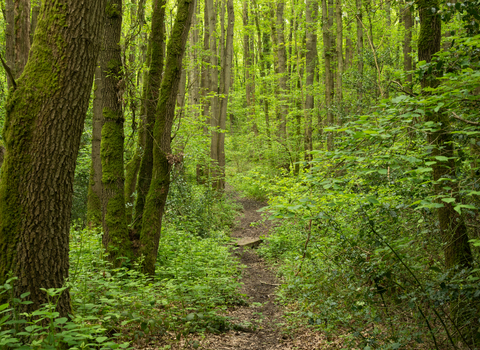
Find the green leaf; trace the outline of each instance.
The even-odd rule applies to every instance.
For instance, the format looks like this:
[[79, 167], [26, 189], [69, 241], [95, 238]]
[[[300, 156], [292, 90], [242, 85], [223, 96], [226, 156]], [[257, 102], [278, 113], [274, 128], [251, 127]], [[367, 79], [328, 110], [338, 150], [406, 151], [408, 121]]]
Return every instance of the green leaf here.
[[443, 198], [441, 199], [442, 201], [447, 203], [451, 203], [455, 202], [455, 198], [449, 197], [451, 198]]
[[380, 204], [380, 203], [376, 198], [371, 196], [367, 196], [367, 199], [370, 203], [375, 204]]
[[449, 160], [449, 158], [444, 156], [436, 156], [435, 159], [437, 159], [439, 161], [444, 162]]
[[194, 319], [195, 315], [194, 313], [191, 313], [187, 315], [186, 318], [187, 321], [190, 321]]
[[104, 337], [105, 336], [101, 337], [97, 337], [96, 340], [98, 343], [101, 343], [108, 339], [108, 337]]
[[9, 307], [9, 303], [5, 303], [5, 304], [0, 305], [0, 311], [4, 310]]

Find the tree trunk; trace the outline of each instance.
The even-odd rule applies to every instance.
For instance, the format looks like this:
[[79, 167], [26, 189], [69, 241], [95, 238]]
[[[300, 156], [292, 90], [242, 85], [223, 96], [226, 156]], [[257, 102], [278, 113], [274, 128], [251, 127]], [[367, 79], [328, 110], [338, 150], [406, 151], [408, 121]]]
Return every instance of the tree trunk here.
[[[14, 4], [14, 0], [6, 0], [6, 19], [5, 17], [6, 25], [5, 35], [6, 45], [6, 62], [9, 67], [11, 71], [13, 76], [15, 77], [15, 23]], [[13, 84], [10, 75], [7, 74], [7, 83], [9, 90]]]
[[18, 78], [22, 73], [27, 62], [30, 48], [30, 0], [15, 0], [14, 4], [15, 26], [15, 78]]
[[[29, 299], [34, 303], [22, 306], [25, 311], [33, 311], [48, 302], [48, 295], [39, 288], [62, 288], [69, 273], [69, 235], [75, 165], [90, 97], [95, 67], [98, 58], [100, 30], [103, 26], [103, 18], [105, 2], [93, 0], [61, 0], [45, 2], [40, 15], [29, 60], [22, 75], [17, 82], [17, 88], [9, 96], [6, 109], [6, 119], [3, 133], [7, 151], [2, 170], [0, 186], [0, 274], [0, 283], [4, 282], [9, 271], [13, 270], [18, 279], [14, 290], [17, 297], [26, 292], [30, 292]], [[58, 300], [57, 310], [62, 318], [71, 313], [69, 292], [65, 291]]]
[[317, 65], [317, 59], [318, 55], [317, 48], [317, 40], [316, 25], [318, 17], [318, 0], [308, 0], [306, 4], [306, 88], [305, 111], [305, 119], [306, 123], [305, 132], [305, 142], [306, 160], [309, 161], [313, 159], [310, 153], [313, 149], [313, 137], [312, 139], [313, 127], [314, 101], [314, 93], [313, 88], [315, 77], [315, 72]]
[[225, 154], [224, 145], [226, 124], [227, 110], [230, 86], [232, 78], [233, 47], [234, 25], [234, 9], [233, 0], [228, 0], [227, 4], [228, 22], [227, 26], [226, 41], [224, 49], [224, 56], [222, 59], [222, 71], [220, 85], [220, 92], [221, 96], [220, 100], [219, 129], [224, 132], [219, 132], [217, 147], [218, 161], [218, 165], [220, 169], [220, 176], [216, 182], [215, 187], [220, 190], [225, 189]]
[[120, 44], [122, 21], [122, 0], [111, 0], [107, 5], [105, 12], [106, 18], [103, 51], [101, 57], [102, 78], [104, 87], [103, 92], [103, 125], [101, 135], [102, 184], [103, 188], [102, 204], [103, 220], [103, 244], [109, 254], [108, 259], [116, 266], [120, 266], [123, 262], [122, 257], [132, 258], [130, 241], [129, 239], [125, 211], [124, 185], [125, 181], [124, 172], [124, 130], [123, 97], [126, 85], [124, 80]]
[[182, 62], [191, 22], [195, 7], [195, 0], [179, 0], [176, 18], [168, 44], [165, 72], [161, 85], [154, 130], [153, 169], [151, 182], [144, 211], [141, 235], [141, 252], [145, 258], [143, 266], [144, 272], [154, 276], [159, 242], [161, 232], [163, 213], [170, 183], [170, 171], [176, 158], [171, 152], [171, 133], [182, 66]]
[[343, 30], [342, 7], [342, 0], [335, 0], [336, 12], [336, 35], [337, 65], [336, 93], [336, 106], [338, 111], [340, 115], [338, 116], [337, 123], [342, 126], [342, 116], [343, 110], [342, 106], [343, 94], [343, 87], [342, 78], [344, 69], [343, 50]]
[[[333, 18], [333, 0], [328, 0], [328, 8], [327, 5], [327, 0], [322, 0], [322, 21], [324, 46], [325, 66], [325, 96], [327, 115], [327, 126], [330, 127], [334, 125], [333, 108], [334, 84], [332, 64], [333, 58], [332, 36]], [[327, 132], [327, 151], [333, 151], [334, 145], [333, 132]]]
[[101, 67], [98, 64], [95, 73], [94, 95], [93, 108], [93, 118], [91, 165], [88, 191], [87, 212], [87, 226], [90, 228], [94, 227], [101, 228], [102, 226], [102, 195], [103, 191], [102, 180], [102, 167], [100, 154], [101, 140], [101, 132], [103, 125], [103, 84]]
[[284, 141], [286, 139], [287, 131], [287, 120], [286, 120], [288, 112], [287, 99], [286, 95], [287, 93], [287, 80], [286, 57], [286, 51], [284, 33], [284, 0], [277, 0], [276, 19], [276, 28], [277, 50], [277, 57], [278, 65], [277, 69], [279, 77], [278, 82], [280, 91], [279, 92], [280, 106], [280, 122], [279, 133], [280, 139]]
[[38, 21], [38, 16], [40, 12], [41, 6], [41, 0], [36, 0], [34, 5], [32, 8], [30, 27], [30, 44], [34, 43], [33, 42], [33, 38]]
[[135, 205], [135, 212], [134, 227], [135, 235], [138, 235], [141, 231], [142, 218], [147, 196], [150, 186], [152, 175], [154, 161], [153, 157], [154, 139], [153, 135], [156, 116], [156, 110], [164, 65], [165, 47], [165, 29], [164, 25], [166, 0], [155, 0], [153, 9], [151, 34], [149, 39], [148, 58], [150, 65], [145, 84], [144, 95], [145, 113], [145, 146], [138, 176], [137, 189], [137, 197]]
[[[461, 200], [458, 195], [458, 181], [442, 182], [442, 179], [456, 179], [455, 158], [449, 125], [449, 119], [446, 111], [439, 111], [427, 110], [425, 116], [426, 122], [435, 122], [438, 130], [428, 133], [428, 143], [433, 146], [431, 155], [436, 164], [432, 165], [433, 170], [434, 190], [436, 195], [450, 197], [454, 196], [458, 204]], [[438, 219], [444, 247], [444, 255], [446, 268], [450, 270], [455, 268], [468, 269], [472, 267], [473, 258], [466, 227], [463, 217], [454, 209], [454, 204], [437, 201], [444, 206], [438, 208]], [[421, 25], [418, 44], [418, 57], [419, 61], [431, 62], [433, 55], [441, 50], [441, 19], [437, 11], [431, 11], [439, 8], [438, 0], [420, 0], [418, 3]], [[471, 338], [476, 336], [478, 327], [478, 311], [474, 305], [466, 305], [460, 298], [452, 303], [452, 317], [470, 345], [475, 344], [475, 339]], [[437, 75], [429, 74], [421, 80], [422, 89], [436, 87], [439, 83]], [[439, 161], [438, 156], [449, 158], [446, 162]], [[423, 91], [426, 96], [431, 92]], [[449, 186], [448, 190], [444, 190], [444, 186]]]
[[[410, 5], [407, 2], [403, 11], [403, 19], [405, 30], [403, 46], [403, 53], [404, 59], [403, 64], [404, 68], [404, 72], [412, 71], [412, 55], [411, 57], [412, 50], [412, 46], [411, 44], [412, 40], [413, 18]], [[412, 74], [408, 74], [406, 77], [408, 84], [409, 82], [407, 90], [411, 92], [412, 85]]]
[[357, 48], [358, 70], [358, 76], [359, 76], [357, 84], [357, 92], [359, 108], [360, 110], [363, 99], [363, 71], [364, 67], [363, 52], [363, 39], [362, 16], [362, 0], [356, 0], [356, 15], [357, 37]]

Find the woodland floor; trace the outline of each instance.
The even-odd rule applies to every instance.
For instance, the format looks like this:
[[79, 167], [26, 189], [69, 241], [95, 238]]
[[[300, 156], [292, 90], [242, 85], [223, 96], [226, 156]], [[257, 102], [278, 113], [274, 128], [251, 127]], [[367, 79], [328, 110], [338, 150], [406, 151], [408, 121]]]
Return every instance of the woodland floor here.
[[[336, 341], [328, 341], [319, 333], [303, 327], [289, 327], [285, 316], [286, 308], [276, 301], [275, 289], [282, 283], [277, 277], [275, 272], [252, 248], [232, 247], [232, 256], [240, 261], [245, 267], [242, 272], [242, 284], [241, 293], [246, 295], [247, 304], [233, 307], [228, 310], [228, 315], [235, 324], [242, 325], [243, 331], [237, 330], [231, 330], [221, 334], [211, 334], [193, 335], [179, 341], [169, 340], [164, 337], [156, 344], [151, 344], [135, 349], [193, 349], [192, 343], [197, 349], [212, 350], [262, 350], [281, 349], [290, 350], [339, 349], [343, 347]], [[232, 233], [232, 238], [256, 238], [267, 235], [272, 226], [272, 222], [264, 222], [258, 210], [266, 205], [253, 199], [241, 198], [238, 193], [233, 192], [231, 188], [226, 188], [236, 201], [243, 206], [243, 213], [239, 216], [237, 224]]]

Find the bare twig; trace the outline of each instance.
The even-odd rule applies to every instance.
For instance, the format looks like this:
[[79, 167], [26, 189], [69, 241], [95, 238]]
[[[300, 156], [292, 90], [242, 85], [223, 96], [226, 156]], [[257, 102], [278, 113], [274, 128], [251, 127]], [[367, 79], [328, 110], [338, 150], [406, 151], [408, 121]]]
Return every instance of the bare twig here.
[[480, 123], [479, 122], [475, 122], [464, 119], [459, 116], [454, 112], [452, 111], [453, 116], [454, 118], [463, 122], [471, 125], [480, 126]]

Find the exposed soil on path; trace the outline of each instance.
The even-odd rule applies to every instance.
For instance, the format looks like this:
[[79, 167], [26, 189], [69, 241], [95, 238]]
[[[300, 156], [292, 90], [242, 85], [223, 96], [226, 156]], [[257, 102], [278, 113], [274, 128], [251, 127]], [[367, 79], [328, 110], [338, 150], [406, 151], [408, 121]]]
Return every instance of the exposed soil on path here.
[[[339, 348], [332, 344], [328, 345], [324, 338], [317, 332], [313, 332], [308, 329], [298, 329], [294, 332], [289, 331], [284, 316], [285, 308], [276, 301], [275, 290], [281, 283], [276, 274], [257, 253], [254, 248], [246, 247], [237, 247], [232, 244], [232, 256], [245, 266], [242, 272], [241, 281], [243, 285], [240, 292], [246, 295], [246, 304], [230, 308], [228, 312], [228, 316], [234, 324], [238, 325], [237, 330], [230, 330], [221, 334], [199, 334], [190, 336], [187, 343], [184, 339], [175, 344], [170, 343], [170, 349], [193, 349], [190, 344], [196, 343], [195, 348], [207, 350], [270, 350], [275, 349], [294, 350], [335, 349]], [[263, 220], [259, 210], [267, 204], [248, 198], [242, 198], [227, 186], [227, 191], [243, 208], [243, 212], [239, 217], [238, 223], [232, 233], [232, 238], [242, 239], [249, 238], [258, 238], [268, 235], [273, 223]]]

